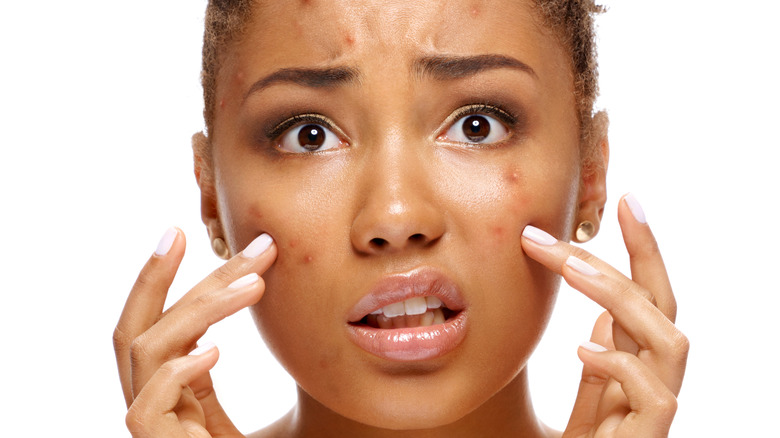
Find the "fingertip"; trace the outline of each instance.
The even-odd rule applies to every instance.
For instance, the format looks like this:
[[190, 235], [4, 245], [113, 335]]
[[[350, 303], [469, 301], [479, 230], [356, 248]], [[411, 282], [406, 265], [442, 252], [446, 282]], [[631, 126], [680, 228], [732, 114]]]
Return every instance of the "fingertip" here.
[[203, 343], [189, 353], [189, 356], [200, 356], [208, 353], [214, 350], [218, 352], [216, 344], [210, 341], [208, 341]]
[[156, 256], [160, 257], [164, 256], [168, 254], [176, 239], [179, 234], [179, 229], [175, 227], [172, 227], [167, 229], [159, 241], [154, 253]]
[[646, 214], [645, 214], [644, 210], [636, 197], [633, 193], [629, 192], [622, 197], [622, 203], [623, 201], [630, 212], [632, 216], [638, 223], [643, 224], [647, 224]]
[[591, 341], [587, 341], [580, 344], [581, 348], [587, 351], [597, 353], [608, 351], [609, 350], [605, 347], [597, 343]]

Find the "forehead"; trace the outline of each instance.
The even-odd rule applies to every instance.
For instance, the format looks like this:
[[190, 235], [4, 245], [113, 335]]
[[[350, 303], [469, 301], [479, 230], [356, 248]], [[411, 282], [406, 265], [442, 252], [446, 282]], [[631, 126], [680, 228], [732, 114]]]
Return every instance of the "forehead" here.
[[554, 77], [564, 71], [570, 80], [568, 58], [550, 31], [540, 24], [533, 9], [532, 0], [442, 0], [410, 1], [388, 0], [275, 0], [256, 4], [252, 20], [244, 36], [230, 51], [233, 55], [223, 71], [235, 77], [255, 76], [278, 68], [324, 66], [339, 64], [351, 65], [370, 71], [373, 64], [380, 71], [384, 68], [409, 66], [413, 60], [423, 56], [442, 54], [465, 55], [498, 54], [512, 56], [531, 66], [541, 76]]

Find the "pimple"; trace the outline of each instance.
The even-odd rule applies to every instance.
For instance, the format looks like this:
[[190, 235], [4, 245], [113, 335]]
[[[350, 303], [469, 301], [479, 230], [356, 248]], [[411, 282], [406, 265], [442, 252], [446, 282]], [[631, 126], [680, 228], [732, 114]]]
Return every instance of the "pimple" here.
[[505, 181], [511, 184], [517, 184], [520, 182], [521, 176], [519, 171], [515, 169], [509, 169], [505, 172], [504, 177]]
[[221, 99], [219, 104], [220, 108], [224, 108], [225, 106], [225, 100], [223, 99]]
[[253, 219], [261, 219], [265, 216], [264, 215], [261, 208], [257, 205], [253, 205], [249, 207], [249, 213]]
[[349, 46], [353, 46], [355, 42], [354, 36], [348, 33], [347, 32], [344, 36], [344, 40], [348, 47]]
[[504, 227], [500, 226], [493, 226], [491, 230], [491, 233], [497, 238], [502, 239], [506, 233], [506, 229]]
[[470, 12], [471, 16], [476, 18], [480, 13], [480, 10], [478, 6], [476, 5], [475, 5], [471, 7]]
[[290, 248], [294, 248], [298, 245], [298, 241], [296, 240], [290, 240], [288, 244]]
[[310, 255], [306, 255], [303, 259], [303, 263], [305, 264], [309, 264], [313, 261], [313, 257]]

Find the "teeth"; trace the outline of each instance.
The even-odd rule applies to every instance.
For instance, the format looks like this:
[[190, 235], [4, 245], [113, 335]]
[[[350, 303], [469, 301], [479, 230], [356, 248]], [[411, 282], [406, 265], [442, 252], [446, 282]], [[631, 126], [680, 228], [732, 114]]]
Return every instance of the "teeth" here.
[[383, 315], [378, 315], [377, 318], [377, 323], [380, 329], [389, 329], [393, 328], [393, 324], [392, 319]]
[[435, 309], [433, 312], [434, 316], [433, 323], [434, 325], [438, 324], [442, 324], [445, 322], [445, 318], [442, 310], [440, 309]]
[[386, 306], [382, 308], [383, 314], [388, 317], [393, 317], [400, 316], [405, 314], [405, 307], [404, 302], [398, 302]]
[[423, 314], [420, 323], [421, 326], [428, 326], [433, 325], [433, 322], [435, 317], [433, 312], [431, 311], [427, 311], [427, 312]]
[[439, 298], [431, 296], [425, 298], [427, 307], [429, 309], [436, 309], [441, 307], [442, 306], [442, 302]]
[[416, 297], [404, 301], [403, 303], [406, 315], [419, 315], [424, 313], [427, 311], [427, 307], [426, 298], [422, 297]]
[[443, 306], [442, 302], [439, 298], [431, 296], [426, 297], [419, 297], [411, 298], [401, 302], [397, 302], [386, 306], [371, 313], [371, 315], [383, 315], [390, 318], [406, 315], [420, 315], [425, 314], [428, 310], [439, 309]]

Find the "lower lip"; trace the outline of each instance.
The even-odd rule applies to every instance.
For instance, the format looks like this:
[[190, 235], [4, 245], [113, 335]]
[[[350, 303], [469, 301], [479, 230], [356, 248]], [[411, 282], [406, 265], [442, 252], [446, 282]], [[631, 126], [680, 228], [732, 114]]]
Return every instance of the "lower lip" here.
[[461, 343], [465, 336], [467, 319], [465, 311], [461, 311], [456, 316], [442, 324], [424, 327], [392, 329], [381, 329], [365, 326], [348, 325], [351, 340], [362, 349], [374, 355], [387, 360], [404, 362], [429, 360], [443, 356], [453, 350]]

